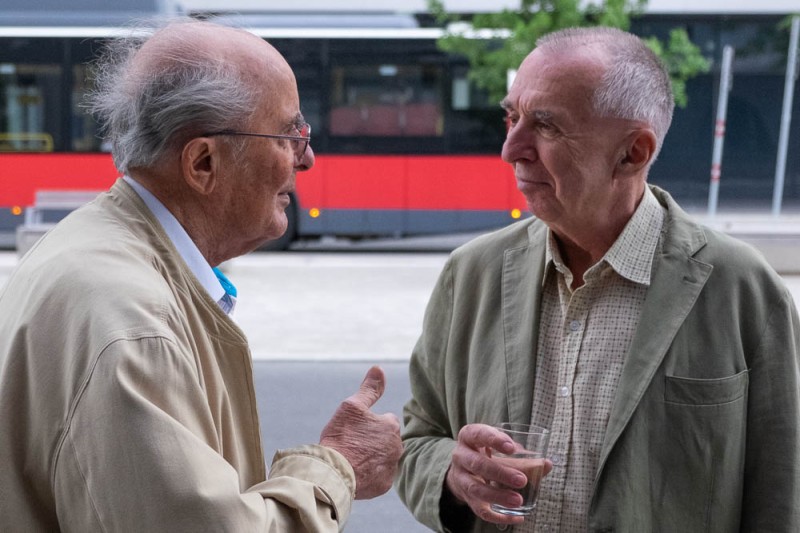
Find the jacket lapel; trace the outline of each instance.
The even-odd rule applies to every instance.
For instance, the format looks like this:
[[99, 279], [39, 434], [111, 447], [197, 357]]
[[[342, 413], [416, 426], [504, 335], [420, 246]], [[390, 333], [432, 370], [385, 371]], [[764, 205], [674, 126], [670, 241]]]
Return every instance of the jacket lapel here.
[[626, 426], [664, 358], [677, 332], [686, 318], [711, 273], [712, 266], [698, 261], [692, 257], [706, 244], [705, 235], [701, 227], [694, 223], [689, 218], [665, 192], [653, 187], [654, 193], [661, 203], [667, 207], [666, 230], [661, 254], [655, 257], [653, 277], [637, 330], [626, 358], [606, 432], [600, 459], [600, 471], [611, 450]]
[[545, 248], [540, 245], [546, 237], [546, 227], [540, 223], [533, 223], [529, 229], [529, 246], [505, 250], [502, 279], [502, 304], [506, 373], [508, 416], [510, 422], [530, 423], [532, 403], [532, 388], [534, 381], [541, 289], [544, 266]]

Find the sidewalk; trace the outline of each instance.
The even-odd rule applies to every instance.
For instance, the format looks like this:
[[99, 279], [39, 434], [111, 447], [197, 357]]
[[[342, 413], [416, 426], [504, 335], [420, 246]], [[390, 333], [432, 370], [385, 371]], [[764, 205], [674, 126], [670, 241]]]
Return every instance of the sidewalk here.
[[[764, 212], [753, 212], [744, 209], [740, 210], [721, 212], [710, 218], [705, 210], [690, 212], [693, 218], [704, 225], [742, 240], [755, 247], [779, 273], [789, 275], [800, 274], [800, 213], [795, 210], [776, 217]], [[448, 252], [485, 232], [446, 235], [354, 240], [329, 237], [297, 242], [292, 245], [293, 251], [339, 251], [343, 252], [386, 251]]]
[[[423, 316], [432, 288], [447, 258], [447, 253], [305, 253], [258, 253], [235, 259], [229, 264], [228, 275], [240, 291], [235, 318], [249, 339], [254, 359], [276, 361], [407, 361], [421, 330]], [[0, 287], [5, 283], [16, 260], [15, 252], [0, 252]], [[800, 275], [783, 275], [784, 279], [796, 302], [800, 303]]]
[[800, 274], [800, 214], [786, 214], [775, 217], [767, 213], [720, 213], [713, 217], [699, 214], [693, 215], [699, 222], [713, 229], [723, 232], [740, 239], [750, 244], [760, 251], [776, 271], [783, 275], [789, 275]]

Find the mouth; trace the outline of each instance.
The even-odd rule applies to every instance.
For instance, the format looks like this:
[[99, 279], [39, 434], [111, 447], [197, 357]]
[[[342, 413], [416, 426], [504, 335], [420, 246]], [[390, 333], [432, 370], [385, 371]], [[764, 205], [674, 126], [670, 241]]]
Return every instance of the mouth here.
[[291, 198], [295, 190], [293, 186], [292, 187], [288, 187], [278, 191], [276, 198], [283, 209], [287, 208], [292, 202]]
[[532, 186], [544, 186], [550, 184], [545, 180], [539, 179], [529, 176], [523, 176], [517, 175], [515, 177], [518, 183], [527, 185]]
[[544, 180], [534, 178], [530, 176], [516, 176], [516, 181], [517, 189], [526, 196], [535, 195], [548, 194], [552, 189], [552, 185], [548, 182]]
[[294, 183], [290, 183], [292, 184], [287, 184], [287, 186], [280, 190], [279, 189], [278, 195], [281, 196], [288, 196], [294, 193], [295, 191], [295, 187]]

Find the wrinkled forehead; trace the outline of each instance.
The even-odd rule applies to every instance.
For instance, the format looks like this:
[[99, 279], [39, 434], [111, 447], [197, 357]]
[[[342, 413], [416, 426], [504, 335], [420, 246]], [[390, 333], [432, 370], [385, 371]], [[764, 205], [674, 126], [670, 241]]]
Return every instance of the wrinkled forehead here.
[[536, 49], [524, 59], [520, 67], [507, 97], [503, 102], [504, 107], [525, 112], [527, 107], [537, 105], [543, 101], [571, 106], [585, 103], [590, 104], [595, 90], [601, 81], [606, 68], [603, 56], [590, 50], [571, 50], [555, 52], [546, 52]]

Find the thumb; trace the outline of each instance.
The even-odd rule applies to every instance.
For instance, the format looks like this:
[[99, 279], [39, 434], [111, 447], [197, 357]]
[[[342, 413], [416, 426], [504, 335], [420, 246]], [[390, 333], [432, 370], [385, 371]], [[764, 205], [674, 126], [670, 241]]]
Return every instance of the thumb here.
[[368, 408], [372, 407], [381, 397], [385, 389], [385, 375], [382, 369], [376, 365], [370, 368], [361, 384], [359, 389], [350, 399]]

